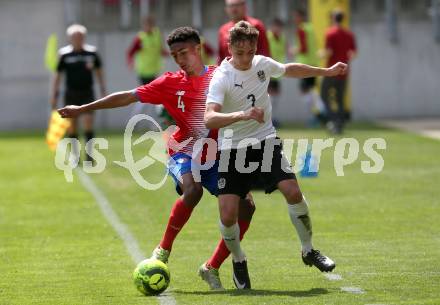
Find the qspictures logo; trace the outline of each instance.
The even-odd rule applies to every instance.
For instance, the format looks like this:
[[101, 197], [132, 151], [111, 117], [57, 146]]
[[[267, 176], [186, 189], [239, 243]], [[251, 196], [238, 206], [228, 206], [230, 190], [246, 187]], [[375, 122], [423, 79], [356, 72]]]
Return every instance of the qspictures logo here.
[[[308, 166], [307, 170], [313, 173], [319, 172], [322, 152], [331, 149], [333, 153], [333, 166], [336, 176], [345, 176], [344, 168], [360, 160], [360, 171], [365, 174], [376, 174], [381, 172], [386, 164], [381, 152], [386, 150], [387, 144], [384, 138], [368, 138], [362, 144], [356, 138], [296, 139], [287, 139], [281, 140], [272, 136], [264, 140], [265, 146], [261, 148], [261, 140], [250, 138], [243, 139], [232, 148], [233, 129], [226, 129], [222, 143], [218, 144], [214, 139], [202, 138], [196, 140], [189, 138], [182, 142], [177, 142], [171, 136], [178, 127], [172, 125], [165, 130], [151, 117], [144, 114], [137, 114], [130, 119], [125, 129], [123, 143], [125, 161], [112, 161], [127, 170], [138, 185], [146, 190], [157, 190], [165, 184], [167, 177], [167, 171], [163, 170], [155, 178], [156, 183], [148, 180], [141, 173], [157, 162], [164, 167], [172, 168], [183, 162], [191, 162], [191, 171], [196, 182], [201, 182], [201, 172], [216, 166], [220, 172], [228, 170], [231, 148], [239, 151], [233, 161], [236, 171], [244, 173], [251, 173], [259, 168], [262, 172], [271, 171], [274, 147], [279, 144], [283, 146], [282, 154], [286, 164], [282, 169], [287, 172], [293, 172], [298, 173]], [[73, 182], [73, 170], [80, 165], [79, 152], [82, 146], [77, 139], [65, 138], [58, 144], [55, 157], [55, 166], [63, 172], [67, 182]], [[109, 150], [109, 141], [104, 138], [95, 138], [85, 144], [85, 150], [88, 155], [93, 156], [94, 162], [88, 161], [82, 161], [82, 168], [86, 173], [95, 174], [101, 173], [106, 169], [107, 161], [101, 150]], [[148, 121], [156, 130], [149, 130], [135, 140], [133, 132], [137, 124], [143, 121]], [[136, 160], [133, 151], [133, 147], [149, 140], [151, 145], [141, 159]], [[246, 152], [250, 149], [262, 149], [262, 159], [257, 162], [246, 162]], [[174, 159], [165, 154], [168, 149], [175, 153], [184, 151], [193, 151], [190, 156]], [[208, 152], [212, 157], [202, 162], [202, 151]], [[295, 160], [292, 167], [290, 164], [296, 147]], [[310, 156], [309, 162], [306, 162], [306, 155]], [[218, 146], [220, 147], [220, 153], [216, 154]], [[219, 162], [214, 162], [217, 156]]]

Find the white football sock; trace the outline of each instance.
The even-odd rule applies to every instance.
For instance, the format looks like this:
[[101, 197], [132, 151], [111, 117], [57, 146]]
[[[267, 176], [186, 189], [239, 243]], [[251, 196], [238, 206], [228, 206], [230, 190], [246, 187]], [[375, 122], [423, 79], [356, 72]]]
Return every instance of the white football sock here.
[[295, 227], [302, 246], [302, 253], [306, 254], [313, 249], [312, 242], [312, 228], [307, 202], [303, 196], [303, 200], [299, 203], [291, 204], [287, 204], [290, 218], [292, 223]]
[[220, 230], [224, 240], [227, 247], [231, 253], [234, 261], [237, 262], [241, 262], [245, 260], [246, 258], [245, 254], [242, 250], [240, 244], [240, 229], [237, 223], [229, 227], [224, 226], [222, 222], [220, 220], [219, 224]]

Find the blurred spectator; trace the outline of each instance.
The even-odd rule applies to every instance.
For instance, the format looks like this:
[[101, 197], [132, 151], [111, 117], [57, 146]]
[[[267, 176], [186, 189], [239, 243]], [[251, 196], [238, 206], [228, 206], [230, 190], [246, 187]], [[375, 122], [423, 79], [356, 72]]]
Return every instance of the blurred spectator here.
[[215, 58], [216, 52], [213, 46], [207, 41], [203, 35], [203, 31], [200, 29], [196, 29], [198, 30], [201, 41], [201, 48], [202, 46], [201, 52], [203, 63], [206, 65], [211, 65], [215, 64]]
[[168, 53], [163, 47], [160, 29], [155, 26], [155, 22], [153, 16], [146, 16], [142, 22], [142, 30], [137, 34], [127, 52], [127, 62], [130, 68], [134, 68], [139, 78], [140, 84], [147, 84], [156, 78], [156, 77], [161, 71], [163, 65], [162, 56], [166, 56]]
[[[96, 50], [96, 47], [86, 44], [85, 41], [87, 30], [83, 25], [75, 24], [67, 28], [66, 32], [71, 44], [60, 49], [59, 52], [60, 56], [57, 67], [55, 76], [52, 84], [51, 101], [50, 101], [52, 109], [56, 109], [58, 101], [60, 81], [63, 73], [65, 77], [64, 105], [79, 105], [86, 104], [95, 100], [93, 85], [93, 72], [95, 72], [101, 91], [101, 97], [106, 95], [105, 85], [103, 76], [101, 60]], [[93, 123], [93, 113], [90, 112], [83, 115], [84, 130], [86, 142], [94, 138]], [[71, 123], [67, 133], [68, 137], [78, 139], [77, 123], [77, 119], [71, 119]], [[73, 153], [79, 158], [79, 152], [78, 148], [73, 148]], [[88, 161], [93, 161], [92, 156], [88, 155], [86, 157]]]
[[[348, 64], [356, 56], [356, 46], [354, 34], [350, 31], [342, 27], [342, 23], [344, 19], [344, 13], [340, 10], [334, 10], [331, 15], [332, 26], [327, 31], [325, 37], [325, 55], [327, 59], [327, 68], [340, 61]], [[325, 77], [322, 84], [321, 93], [322, 98], [326, 106], [330, 121], [328, 125], [331, 132], [338, 134], [342, 133], [345, 121], [344, 99], [348, 74], [332, 78]], [[330, 93], [333, 88], [334, 94], [334, 99], [336, 102], [336, 110], [334, 111], [330, 103], [332, 99]]]
[[269, 46], [266, 34], [266, 30], [263, 22], [258, 19], [247, 16], [246, 11], [246, 0], [225, 0], [225, 10], [228, 17], [229, 17], [230, 21], [221, 26], [218, 32], [218, 44], [219, 50], [218, 59], [217, 63], [220, 64], [222, 60], [230, 55], [228, 49], [228, 45], [229, 31], [238, 21], [244, 20], [248, 22], [258, 29], [259, 33], [259, 36], [257, 44], [257, 54], [266, 56], [270, 56]]
[[[163, 47], [162, 40], [162, 36], [159, 28], [155, 26], [155, 19], [151, 16], [145, 16], [142, 21], [142, 30], [137, 34], [127, 52], [127, 63], [130, 68], [134, 67], [141, 85], [147, 84], [154, 80], [161, 71], [163, 66], [162, 56], [167, 56], [168, 54], [167, 50]], [[148, 105], [141, 103], [137, 103], [134, 107], [131, 116], [144, 112], [144, 108], [147, 108], [146, 112], [153, 116], [157, 115], [164, 122], [163, 126], [168, 126], [168, 122], [171, 118], [165, 109], [159, 105], [159, 106]]]
[[[285, 63], [287, 54], [287, 45], [285, 36], [284, 31], [284, 23], [280, 18], [276, 18], [272, 21], [270, 29], [267, 32], [267, 36], [269, 44], [269, 48], [273, 59], [281, 63]], [[279, 102], [279, 97], [281, 90], [281, 84], [278, 78], [271, 78], [269, 83], [268, 92], [271, 97], [272, 104], [273, 110], [273, 123], [275, 127], [279, 127], [279, 122], [276, 118], [275, 110]]]
[[[292, 53], [295, 57], [295, 61], [299, 63], [315, 66], [319, 66], [318, 50], [316, 44], [316, 38], [312, 24], [306, 21], [307, 16], [305, 11], [301, 9], [298, 9], [294, 11], [293, 17], [296, 28], [295, 38], [295, 46]], [[311, 77], [309, 78], [304, 78], [299, 81], [300, 90], [304, 103], [309, 106], [314, 116], [311, 122], [310, 122], [312, 126], [318, 123], [325, 125], [327, 119], [325, 107], [316, 87], [316, 77]]]

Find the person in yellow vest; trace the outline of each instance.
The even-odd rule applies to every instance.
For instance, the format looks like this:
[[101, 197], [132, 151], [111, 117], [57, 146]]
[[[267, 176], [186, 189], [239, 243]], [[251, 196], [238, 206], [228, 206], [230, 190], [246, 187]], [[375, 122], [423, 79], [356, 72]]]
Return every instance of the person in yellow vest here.
[[137, 34], [127, 52], [127, 62], [129, 67], [135, 70], [139, 78], [140, 84], [146, 84], [154, 80], [159, 73], [160, 73], [163, 66], [162, 57], [168, 55], [167, 51], [163, 48], [162, 38], [160, 30], [155, 26], [155, 22], [153, 16], [148, 16], [143, 19], [142, 26], [142, 30]]
[[[162, 57], [169, 55], [162, 43], [162, 36], [159, 28], [155, 26], [155, 19], [151, 16], [145, 16], [142, 21], [142, 30], [137, 34], [127, 52], [127, 63], [129, 68], [133, 68], [137, 74], [140, 84], [143, 85], [147, 84], [154, 80], [161, 72], [163, 65]], [[171, 117], [164, 108], [159, 105], [155, 107], [150, 105], [144, 105], [138, 104], [133, 110], [132, 115], [143, 112], [142, 108], [146, 107], [150, 108], [154, 108], [154, 110], [150, 109], [147, 110], [148, 114], [155, 116], [156, 115], [160, 118], [163, 128], [169, 126], [174, 123]]]
[[[286, 62], [287, 52], [288, 48], [287, 47], [286, 38], [284, 32], [284, 23], [280, 18], [276, 18], [272, 21], [270, 29], [267, 31], [267, 35], [271, 57], [275, 60], [279, 62]], [[275, 109], [279, 102], [278, 100], [281, 91], [280, 80], [277, 78], [271, 78], [269, 84], [268, 88], [268, 92], [271, 97], [272, 101], [274, 117], [273, 122], [274, 126], [279, 127], [279, 123], [276, 117], [276, 113]]]
[[[307, 17], [305, 10], [298, 9], [293, 12], [293, 17], [296, 28], [295, 41], [295, 46], [292, 53], [295, 57], [295, 62], [315, 66], [320, 66], [319, 61], [317, 44], [315, 34], [311, 23], [305, 21]], [[310, 124], [320, 123], [325, 126], [327, 118], [324, 104], [320, 96], [316, 87], [316, 80], [315, 76], [310, 78], [304, 78], [300, 80], [300, 89], [303, 101], [312, 108], [310, 109], [314, 115], [314, 118]]]

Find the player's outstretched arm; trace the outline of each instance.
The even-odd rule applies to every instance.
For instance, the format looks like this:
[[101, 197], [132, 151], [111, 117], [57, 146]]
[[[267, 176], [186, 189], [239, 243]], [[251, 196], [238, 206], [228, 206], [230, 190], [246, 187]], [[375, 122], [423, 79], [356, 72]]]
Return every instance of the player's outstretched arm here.
[[236, 122], [241, 121], [254, 119], [260, 123], [264, 123], [264, 112], [261, 108], [257, 107], [253, 107], [248, 110], [229, 113], [221, 113], [222, 106], [220, 104], [212, 103], [208, 103], [206, 107], [204, 118], [205, 126], [209, 129], [216, 129], [220, 128], [225, 127]]
[[346, 63], [339, 62], [328, 68], [321, 68], [298, 63], [291, 63], [285, 64], [286, 71], [284, 76], [289, 77], [304, 78], [322, 76], [328, 77], [332, 77], [346, 74], [348, 67]]
[[111, 94], [93, 102], [86, 104], [81, 106], [69, 105], [63, 108], [57, 110], [60, 115], [64, 118], [72, 118], [76, 117], [82, 113], [100, 109], [107, 109], [112, 108], [123, 107], [137, 101], [137, 97], [130, 91], [122, 91]]

